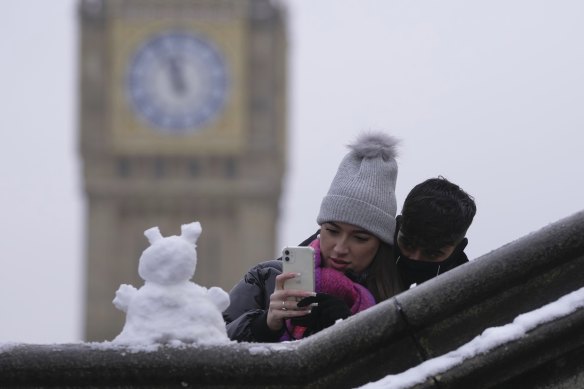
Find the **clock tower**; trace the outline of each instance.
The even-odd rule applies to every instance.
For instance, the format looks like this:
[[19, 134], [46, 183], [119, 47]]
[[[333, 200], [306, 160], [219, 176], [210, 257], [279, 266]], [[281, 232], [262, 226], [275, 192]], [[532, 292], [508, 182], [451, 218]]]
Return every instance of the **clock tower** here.
[[164, 235], [180, 234], [181, 224], [200, 220], [203, 230], [197, 249], [199, 260], [194, 281], [204, 286], [220, 286], [228, 291], [253, 264], [274, 257], [279, 200], [285, 167], [286, 79], [286, 41], [283, 9], [268, 0], [80, 0], [80, 138], [87, 206], [86, 257], [85, 340], [112, 340], [122, 330], [125, 315], [114, 308], [112, 301], [119, 284], [129, 283], [137, 287], [143, 284], [137, 273], [139, 257], [148, 244], [142, 232], [157, 225]]

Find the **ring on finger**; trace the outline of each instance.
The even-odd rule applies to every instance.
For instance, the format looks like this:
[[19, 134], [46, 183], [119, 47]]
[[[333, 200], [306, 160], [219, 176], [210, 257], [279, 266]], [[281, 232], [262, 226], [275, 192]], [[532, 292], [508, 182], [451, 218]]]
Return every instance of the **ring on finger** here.
[[288, 309], [285, 307], [285, 302], [283, 299], [282, 304], [282, 310], [285, 311]]

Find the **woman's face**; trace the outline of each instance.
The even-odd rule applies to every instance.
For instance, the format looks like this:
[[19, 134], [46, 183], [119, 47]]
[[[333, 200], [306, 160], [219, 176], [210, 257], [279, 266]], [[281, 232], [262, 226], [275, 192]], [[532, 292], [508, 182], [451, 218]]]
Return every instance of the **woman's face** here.
[[320, 234], [320, 241], [321, 257], [324, 267], [329, 267], [344, 272], [348, 270], [358, 273], [363, 272], [372, 262], [380, 246], [380, 239], [359, 227], [346, 223], [332, 222], [328, 222], [321, 225]]

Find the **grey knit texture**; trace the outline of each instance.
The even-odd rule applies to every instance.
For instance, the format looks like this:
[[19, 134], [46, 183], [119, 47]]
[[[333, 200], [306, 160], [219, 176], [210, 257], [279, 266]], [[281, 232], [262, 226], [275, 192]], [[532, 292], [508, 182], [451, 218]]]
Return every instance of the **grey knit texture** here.
[[393, 240], [396, 224], [395, 220], [397, 209], [395, 191], [398, 168], [396, 160], [397, 154], [396, 147], [399, 141], [393, 137], [380, 132], [371, 132], [360, 135], [354, 144], [348, 146], [351, 150], [342, 161], [328, 191], [321, 204], [317, 222], [320, 225], [326, 222], [340, 222], [355, 225], [368, 231], [387, 243], [393, 245]]

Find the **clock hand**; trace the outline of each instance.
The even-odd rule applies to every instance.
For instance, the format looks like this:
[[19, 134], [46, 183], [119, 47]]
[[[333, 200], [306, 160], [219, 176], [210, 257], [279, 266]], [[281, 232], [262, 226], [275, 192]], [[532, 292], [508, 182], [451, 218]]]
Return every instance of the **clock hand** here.
[[170, 72], [170, 80], [174, 91], [179, 95], [184, 95], [186, 90], [185, 80], [182, 67], [180, 66], [179, 61], [177, 57], [169, 57], [168, 61]]

